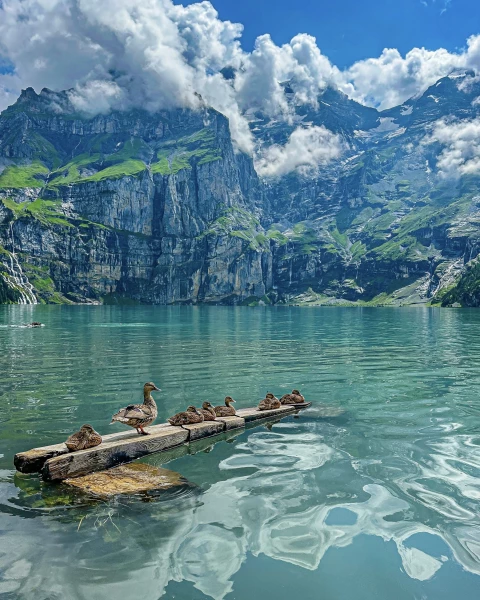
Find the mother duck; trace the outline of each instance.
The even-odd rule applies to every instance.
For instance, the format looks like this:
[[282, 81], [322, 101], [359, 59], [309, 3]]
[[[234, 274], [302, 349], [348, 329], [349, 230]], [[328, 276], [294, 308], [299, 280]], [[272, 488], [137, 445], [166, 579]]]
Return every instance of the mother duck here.
[[144, 427], [150, 425], [156, 418], [158, 414], [157, 406], [151, 394], [152, 391], [161, 391], [155, 384], [151, 382], [144, 383], [144, 400], [143, 404], [132, 404], [122, 409], [112, 416], [111, 424], [117, 421], [131, 427], [135, 428], [139, 434], [148, 435], [148, 432], [144, 431]]

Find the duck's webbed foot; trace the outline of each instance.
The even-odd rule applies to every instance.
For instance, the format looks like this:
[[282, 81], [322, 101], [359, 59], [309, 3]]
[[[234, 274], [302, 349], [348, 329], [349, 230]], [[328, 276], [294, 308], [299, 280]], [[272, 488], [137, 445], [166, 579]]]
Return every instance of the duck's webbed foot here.
[[149, 435], [149, 433], [144, 430], [143, 427], [139, 427], [137, 430], [139, 434], [145, 435]]

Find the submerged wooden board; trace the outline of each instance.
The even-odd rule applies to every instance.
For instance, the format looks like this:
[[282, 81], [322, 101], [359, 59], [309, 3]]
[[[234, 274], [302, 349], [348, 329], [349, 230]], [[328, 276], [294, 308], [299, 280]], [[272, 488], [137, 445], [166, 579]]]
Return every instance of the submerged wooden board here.
[[188, 485], [187, 481], [177, 472], [143, 463], [133, 463], [125, 465], [121, 465], [105, 471], [96, 472], [83, 476], [65, 480], [65, 483], [90, 495], [102, 498], [123, 494], [132, 494], [158, 490], [165, 490], [174, 487]]
[[169, 426], [165, 427], [159, 426], [156, 432], [154, 427], [150, 428], [150, 435], [146, 436], [137, 435], [120, 441], [115, 440], [104, 442], [100, 445], [93, 448], [62, 455], [47, 460], [42, 470], [42, 477], [48, 481], [56, 481], [85, 475], [94, 471], [104, 470], [149, 454], [170, 448], [186, 442], [189, 436], [189, 431], [181, 427]]
[[292, 405], [286, 405], [276, 409], [270, 410], [260, 411], [255, 408], [239, 409], [237, 412], [237, 416], [242, 417], [248, 424], [248, 422], [271, 417], [281, 416], [285, 416], [289, 414], [294, 413], [297, 409]]

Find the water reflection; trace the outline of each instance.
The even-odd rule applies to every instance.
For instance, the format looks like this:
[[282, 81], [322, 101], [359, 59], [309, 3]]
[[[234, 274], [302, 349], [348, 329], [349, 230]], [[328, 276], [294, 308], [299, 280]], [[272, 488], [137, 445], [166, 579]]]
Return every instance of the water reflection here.
[[[480, 450], [478, 396], [480, 357], [480, 315], [468, 312], [403, 311], [220, 311], [162, 312], [158, 321], [150, 311], [120, 312], [125, 326], [117, 327], [120, 314], [108, 311], [75, 320], [67, 312], [67, 324], [54, 320], [46, 326], [45, 349], [40, 369], [21, 337], [8, 338], [13, 354], [0, 359], [6, 370], [0, 372], [0, 385], [13, 379], [15, 389], [1, 388], [6, 405], [5, 469], [0, 474], [0, 527], [2, 531], [0, 591], [20, 600], [142, 598], [211, 599], [237, 598], [239, 585], [253, 598], [260, 578], [280, 600], [287, 597], [279, 581], [287, 568], [301, 597], [317, 597], [320, 584], [336, 591], [342, 583], [322, 567], [336, 556], [341, 574], [356, 566], [366, 588], [374, 590], [383, 569], [391, 574], [385, 592], [390, 598], [476, 598], [480, 571]], [[219, 443], [208, 440], [147, 459], [152, 465], [165, 463], [199, 486], [148, 502], [135, 497], [91, 504], [28, 477], [13, 478], [10, 458], [28, 429], [33, 440], [51, 441], [51, 432], [74, 427], [92, 410], [109, 415], [120, 390], [135, 373], [143, 347], [154, 347], [147, 369], [164, 371], [169, 393], [162, 410], [171, 412], [192, 398], [210, 398], [225, 388], [238, 390], [239, 405], [246, 406], [265, 389], [297, 386], [316, 402], [313, 408], [268, 427], [258, 426], [245, 432], [231, 432]], [[357, 568], [372, 549], [364, 540], [375, 538], [386, 549], [371, 557], [376, 567], [364, 574]], [[40, 387], [18, 385], [24, 375], [18, 361]], [[124, 371], [112, 368], [111, 354], [124, 357]], [[89, 330], [75, 345], [68, 336], [81, 330]], [[350, 597], [355, 597], [357, 581], [351, 581]], [[59, 417], [44, 424], [41, 415]], [[52, 381], [61, 392], [51, 397]], [[28, 335], [33, 345], [32, 330], [14, 332]], [[66, 350], [60, 362], [57, 344]], [[111, 318], [110, 327], [96, 327]], [[310, 577], [322, 573], [322, 582]]]

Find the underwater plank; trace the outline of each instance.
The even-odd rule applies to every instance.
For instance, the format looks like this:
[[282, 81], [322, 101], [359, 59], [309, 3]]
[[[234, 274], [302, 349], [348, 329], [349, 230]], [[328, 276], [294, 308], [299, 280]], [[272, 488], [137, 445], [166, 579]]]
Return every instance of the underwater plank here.
[[125, 494], [134, 494], [166, 490], [174, 487], [192, 485], [177, 472], [139, 462], [118, 466], [108, 470], [93, 473], [83, 476], [65, 480], [65, 483], [87, 494], [95, 497], [106, 498], [116, 495]]
[[97, 447], [61, 455], [47, 460], [42, 470], [42, 477], [48, 481], [57, 481], [80, 476], [97, 471], [104, 470], [149, 454], [170, 448], [186, 442], [190, 434], [188, 430], [181, 427], [169, 426], [156, 426], [148, 428], [150, 435], [146, 436], [136, 435], [120, 440], [105, 441]]

